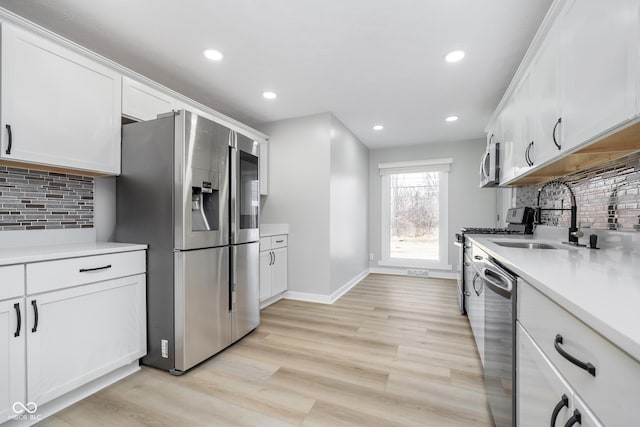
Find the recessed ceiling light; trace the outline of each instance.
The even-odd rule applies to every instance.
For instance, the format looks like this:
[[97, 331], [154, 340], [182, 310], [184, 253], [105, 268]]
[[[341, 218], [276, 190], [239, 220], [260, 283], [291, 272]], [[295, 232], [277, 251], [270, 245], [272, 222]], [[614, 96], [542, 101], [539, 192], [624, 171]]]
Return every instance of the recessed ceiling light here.
[[458, 50], [449, 53], [445, 56], [445, 60], [450, 63], [457, 62], [463, 59], [465, 55], [464, 51]]
[[272, 100], [277, 98], [277, 94], [273, 92], [269, 91], [264, 91], [262, 95], [264, 98]]
[[222, 53], [216, 50], [212, 49], [208, 49], [203, 52], [205, 57], [211, 60], [216, 61], [222, 60], [224, 56], [223, 55]]
[[448, 122], [454, 122], [458, 120], [460, 118], [457, 116], [451, 115], [453, 116], [449, 116], [444, 119]]
[[384, 126], [379, 124], [373, 126], [373, 130], [378, 131], [383, 130], [384, 128]]

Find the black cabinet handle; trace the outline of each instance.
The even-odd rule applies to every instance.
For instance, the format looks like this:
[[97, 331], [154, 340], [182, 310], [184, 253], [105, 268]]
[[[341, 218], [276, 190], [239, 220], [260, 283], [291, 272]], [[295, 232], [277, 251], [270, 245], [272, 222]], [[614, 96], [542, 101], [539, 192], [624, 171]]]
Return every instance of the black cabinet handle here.
[[569, 408], [569, 400], [565, 393], [561, 396], [561, 400], [558, 403], [554, 408], [552, 414], [550, 424], [551, 427], [555, 427], [557, 419], [558, 416], [561, 410], [565, 407]]
[[273, 253], [272, 251], [273, 259], [272, 265], [275, 265], [276, 260], [276, 256], [274, 251]]
[[111, 268], [113, 266], [111, 265], [107, 265], [105, 266], [98, 267], [92, 268], [83, 268], [78, 271], [81, 273], [86, 272], [97, 271]]
[[282, 243], [285, 241], [283, 240], [276, 240], [276, 243]]
[[17, 325], [16, 330], [14, 334], [14, 337], [19, 337], [21, 329], [21, 319], [20, 304], [15, 302], [14, 307], [14, 308], [16, 312], [17, 321]]
[[12, 142], [12, 135], [11, 126], [8, 124], [5, 125], [8, 133], [8, 143], [6, 151], [6, 154], [9, 155], [11, 154]]
[[557, 140], [556, 135], [556, 131], [559, 124], [561, 124], [562, 119], [560, 118], [559, 117], [553, 128], [552, 136], [553, 140], [553, 141], [559, 151], [561, 149], [561, 145]]
[[581, 415], [580, 411], [576, 409], [577, 410], [574, 410], [573, 416], [566, 422], [565, 427], [570, 427], [576, 424], [576, 423], [581, 424]]
[[482, 256], [478, 255], [474, 255], [474, 259], [478, 260], [482, 260], [483, 258]]
[[529, 166], [533, 166], [534, 164], [534, 163], [531, 159], [530, 155], [530, 151], [533, 147], [534, 143], [534, 141], [531, 141], [527, 147], [527, 148], [525, 151], [525, 159], [527, 163]]
[[560, 345], [563, 344], [563, 337], [559, 334], [557, 334], [554, 341], [554, 346], [557, 352], [561, 355], [566, 359], [575, 365], [585, 370], [595, 377], [596, 375], [596, 367], [592, 364], [587, 362], [587, 363], [583, 362], [566, 352]]
[[274, 256], [274, 254], [271, 250], [270, 252], [270, 264], [268, 265], [273, 265], [275, 261]]
[[31, 303], [32, 307], [33, 305], [34, 315], [34, 325], [32, 329], [32, 333], [35, 333], [37, 330], [38, 325], [39, 321], [38, 309], [36, 300], [32, 300]]

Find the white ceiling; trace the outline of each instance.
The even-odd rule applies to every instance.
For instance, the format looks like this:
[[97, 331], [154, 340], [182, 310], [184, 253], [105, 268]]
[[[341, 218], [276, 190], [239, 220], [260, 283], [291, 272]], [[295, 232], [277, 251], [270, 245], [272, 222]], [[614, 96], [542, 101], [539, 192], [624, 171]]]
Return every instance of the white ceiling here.
[[[370, 148], [480, 138], [490, 116], [497, 105], [551, 3], [551, 0], [124, 0], [0, 0], [0, 5], [158, 82], [236, 119], [251, 125], [293, 117], [331, 111]], [[463, 49], [467, 56], [459, 63], [452, 64], [444, 62], [444, 55], [454, 49]], [[225, 56], [223, 61], [211, 62], [201, 54], [205, 48], [219, 49]], [[271, 102], [261, 97], [264, 90], [274, 90], [279, 97]], [[456, 123], [446, 123], [443, 118], [452, 114], [461, 117]], [[373, 131], [372, 126], [379, 122], [386, 127], [381, 133]]]

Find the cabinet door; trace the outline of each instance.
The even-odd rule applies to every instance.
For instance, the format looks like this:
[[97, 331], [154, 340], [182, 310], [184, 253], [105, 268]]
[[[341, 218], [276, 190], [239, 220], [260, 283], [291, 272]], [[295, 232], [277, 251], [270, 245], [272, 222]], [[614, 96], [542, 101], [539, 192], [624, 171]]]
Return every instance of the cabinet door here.
[[[121, 81], [121, 77], [118, 73], [52, 41], [2, 22], [1, 83], [1, 112], [2, 132], [0, 157], [5, 159], [113, 174], [120, 174]], [[11, 127], [11, 148], [8, 155], [9, 133], [5, 126]]]
[[513, 179], [515, 175], [515, 163], [514, 151], [516, 128], [516, 114], [514, 100], [509, 99], [500, 115], [500, 125], [502, 132], [502, 136], [500, 140], [499, 154], [500, 156], [500, 183], [503, 184], [507, 183]]
[[638, 54], [639, 2], [631, 0], [589, 1], [573, 0], [561, 12], [559, 29], [561, 45], [562, 131], [563, 149], [569, 149], [633, 117], [636, 112], [636, 82], [638, 75]]
[[158, 114], [171, 112], [175, 107], [176, 101], [169, 96], [161, 92], [134, 80], [124, 77], [122, 85], [122, 114], [134, 119], [143, 121], [156, 119]]
[[277, 295], [287, 290], [287, 248], [280, 248], [272, 251], [274, 255], [274, 261], [272, 265], [272, 290], [271, 288], [272, 295]]
[[517, 177], [527, 172], [534, 165], [535, 152], [537, 145], [533, 138], [532, 125], [532, 118], [535, 110], [535, 106], [531, 94], [531, 82], [530, 78], [531, 74], [527, 73], [523, 78], [518, 88], [514, 93], [515, 115], [515, 127], [513, 151], [514, 176]]
[[[578, 396], [574, 395], [572, 408], [570, 416], [574, 416], [578, 415], [574, 411], [579, 412], [580, 422], [576, 422], [573, 426], [578, 427], [603, 427], [604, 425], [597, 418], [590, 409]], [[622, 423], [629, 423], [627, 422], [636, 423], [628, 419]], [[629, 414], [630, 412], [633, 410], [629, 410]]]
[[271, 295], [272, 279], [271, 264], [273, 260], [272, 251], [261, 251], [260, 254], [260, 300], [262, 301], [268, 299]]
[[[520, 324], [518, 321], [516, 333], [517, 345], [516, 353], [517, 359], [516, 371], [517, 375], [517, 425], [523, 427], [535, 427], [548, 425], [563, 426], [571, 415], [570, 407], [572, 400], [572, 394], [569, 387], [560, 376]], [[555, 423], [550, 423], [555, 414]], [[566, 399], [566, 407], [563, 400], [564, 395]], [[557, 414], [553, 413], [557, 405]]]
[[466, 290], [469, 294], [469, 298], [468, 317], [481, 361], [484, 367], [484, 286], [482, 278], [472, 265], [470, 272], [471, 278], [467, 283], [469, 286]]
[[26, 391], [25, 382], [25, 336], [26, 332], [24, 302], [24, 298], [0, 301], [0, 424], [15, 414], [13, 410], [13, 403], [18, 402], [25, 404]]
[[27, 366], [28, 400], [41, 405], [122, 366], [127, 365], [146, 354], [145, 276], [143, 274], [27, 297]]
[[558, 25], [554, 24], [548, 33], [531, 65], [531, 93], [533, 105], [532, 126], [532, 133], [535, 147], [533, 151], [533, 160], [536, 165], [543, 163], [560, 153], [561, 148], [560, 133], [561, 123], [557, 123], [560, 118], [559, 102], [559, 52]]

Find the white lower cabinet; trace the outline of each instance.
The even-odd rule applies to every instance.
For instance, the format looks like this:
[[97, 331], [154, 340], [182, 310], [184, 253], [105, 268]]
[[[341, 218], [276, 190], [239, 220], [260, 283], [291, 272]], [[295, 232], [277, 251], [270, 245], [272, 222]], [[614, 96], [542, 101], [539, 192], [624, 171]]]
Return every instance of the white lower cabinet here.
[[[619, 426], [633, 425], [635, 407], [640, 400], [640, 363], [627, 354], [528, 283], [518, 279], [518, 348], [517, 357], [519, 417], [521, 426], [543, 425], [534, 413], [550, 414], [548, 407], [563, 389], [568, 389], [570, 402], [567, 418], [558, 419], [557, 425], [598, 426], [602, 425]], [[549, 424], [549, 417], [545, 424]]]
[[517, 380], [517, 390], [518, 426], [523, 427], [529, 426], [534, 427], [549, 425], [554, 426], [564, 426], [571, 414], [570, 407], [573, 395], [569, 387], [530, 338], [519, 323], [517, 323], [517, 355], [518, 359]]
[[27, 304], [29, 312], [27, 326], [27, 372], [28, 400], [41, 405], [99, 377], [121, 366], [131, 363], [145, 354], [145, 274], [131, 276], [27, 297]]
[[287, 290], [288, 284], [287, 248], [288, 240], [287, 235], [279, 235], [275, 236], [263, 237], [260, 240], [260, 301], [265, 301], [272, 297], [281, 294]]
[[14, 415], [13, 406], [14, 402], [24, 402], [25, 396], [25, 329], [25, 322], [24, 297], [0, 302], [0, 423], [8, 420], [10, 416]]
[[465, 254], [464, 284], [465, 282], [465, 301], [467, 314], [479, 355], [483, 366], [485, 361], [484, 343], [485, 329], [484, 287], [482, 278], [475, 268], [471, 259]]
[[[0, 425], [18, 415], [25, 415], [22, 405], [30, 409], [37, 404], [37, 414], [46, 416], [77, 400], [87, 390], [80, 388], [95, 380], [104, 381], [105, 376], [121, 368], [129, 372], [133, 363], [146, 354], [146, 267], [144, 250], [129, 251], [89, 256], [85, 256], [0, 267], [1, 284], [0, 289]], [[90, 392], [95, 392], [96, 383], [92, 383]]]

